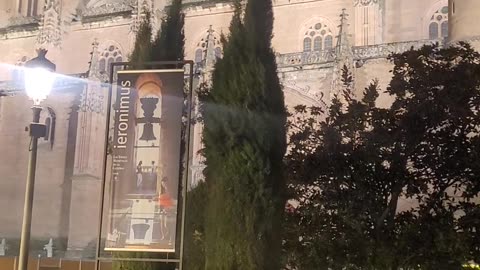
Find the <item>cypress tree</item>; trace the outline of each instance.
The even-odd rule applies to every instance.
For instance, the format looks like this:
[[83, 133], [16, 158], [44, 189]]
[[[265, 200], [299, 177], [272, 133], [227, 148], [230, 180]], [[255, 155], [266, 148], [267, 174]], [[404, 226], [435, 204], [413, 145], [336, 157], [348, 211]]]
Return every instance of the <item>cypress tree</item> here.
[[205, 174], [208, 187], [208, 196], [206, 230], [206, 269], [234, 269], [251, 270], [280, 268], [280, 230], [283, 210], [285, 204], [283, 166], [282, 162], [286, 147], [285, 130], [286, 115], [282, 90], [278, 80], [274, 54], [271, 45], [273, 17], [271, 0], [250, 0], [246, 6], [245, 21], [241, 20], [242, 7], [238, 0], [235, 4], [235, 13], [231, 23], [229, 40], [224, 42], [224, 57], [217, 62], [213, 75], [211, 91], [204, 97], [204, 136], [206, 165]]
[[182, 10], [182, 0], [173, 0], [171, 5], [168, 10], [166, 18], [162, 20], [161, 27], [152, 46], [151, 61], [180, 61], [184, 59], [184, 26], [185, 16]]
[[[184, 60], [184, 45], [185, 43], [184, 28], [185, 15], [182, 10], [182, 0], [173, 0], [167, 11], [166, 17], [162, 20], [161, 27], [157, 34], [155, 39], [153, 42], [151, 52], [151, 61], [180, 61]], [[181, 160], [184, 160], [186, 140], [186, 126], [182, 127]], [[185, 236], [189, 241], [193, 236], [193, 232], [189, 232], [185, 232]], [[179, 249], [180, 246], [180, 234], [177, 234], [177, 242], [176, 244]], [[184, 176], [183, 174], [184, 170], [184, 164], [182, 164], [180, 175], [181, 180]], [[165, 265], [162, 269], [170, 269], [171, 265]], [[176, 68], [176, 65], [166, 65], [165, 67], [169, 67]], [[180, 222], [178, 222], [177, 229], [180, 230]], [[179, 211], [182, 207], [179, 203], [178, 207]], [[185, 246], [185, 250], [191, 247], [189, 246]], [[182, 201], [181, 197], [179, 197], [178, 202]], [[177, 216], [181, 216], [180, 211]], [[189, 214], [187, 213], [187, 219], [189, 218]], [[187, 113], [185, 109], [184, 113]]]
[[205, 269], [205, 211], [207, 199], [207, 188], [205, 182], [201, 182], [196, 187], [189, 191], [187, 196], [186, 213], [185, 235], [184, 252], [184, 268], [188, 270], [201, 270]]
[[[151, 43], [152, 35], [151, 16], [150, 12], [146, 11], [145, 17], [143, 19], [139, 27], [138, 31], [136, 35], [136, 39], [133, 51], [128, 60], [132, 63], [132, 68], [136, 69], [140, 69], [145, 68], [144, 63], [149, 61], [151, 52], [152, 42]], [[117, 261], [116, 261], [113, 262], [112, 268], [115, 270], [135, 270], [139, 269], [144, 270], [151, 270], [155, 269], [154, 263], [146, 262]], [[117, 252], [112, 255], [117, 258], [142, 258], [147, 256], [148, 254], [143, 253], [139, 252]]]
[[[140, 25], [136, 38], [134, 49], [129, 59], [134, 69], [151, 68], [144, 65], [145, 62], [156, 61], [166, 61], [183, 60], [184, 56], [184, 15], [182, 12], [182, 0], [174, 0], [168, 11], [166, 19], [162, 20], [162, 25], [154, 41], [152, 43], [152, 36], [151, 15], [149, 11], [146, 11], [146, 14]], [[113, 269], [132, 270], [136, 269], [147, 270], [168, 270], [175, 269], [175, 265], [171, 264], [144, 262], [134, 262], [122, 261], [113, 263]], [[116, 253], [117, 258], [145, 258], [150, 257], [150, 254], [140, 252]]]
[[273, 35], [273, 26], [274, 20], [272, 0], [251, 0], [247, 2], [245, 17], [245, 24], [249, 33], [252, 38], [255, 45], [257, 56], [264, 67], [264, 88], [260, 90], [266, 106], [265, 110], [266, 116], [264, 125], [268, 127], [266, 136], [267, 140], [264, 146], [266, 152], [265, 156], [269, 161], [271, 172], [265, 175], [265, 184], [272, 194], [268, 194], [270, 201], [269, 203], [270, 211], [265, 217], [268, 224], [271, 228], [266, 227], [264, 252], [266, 260], [264, 269], [279, 269], [280, 265], [281, 241], [282, 237], [281, 230], [286, 201], [285, 193], [286, 185], [283, 164], [283, 160], [286, 150], [286, 113], [283, 90], [280, 83], [278, 75], [276, 59], [271, 43]]
[[144, 63], [151, 60], [152, 37], [151, 14], [149, 11], [145, 11], [145, 16], [140, 24], [136, 37], [134, 48], [128, 60], [132, 63], [133, 68], [140, 69], [144, 68]]

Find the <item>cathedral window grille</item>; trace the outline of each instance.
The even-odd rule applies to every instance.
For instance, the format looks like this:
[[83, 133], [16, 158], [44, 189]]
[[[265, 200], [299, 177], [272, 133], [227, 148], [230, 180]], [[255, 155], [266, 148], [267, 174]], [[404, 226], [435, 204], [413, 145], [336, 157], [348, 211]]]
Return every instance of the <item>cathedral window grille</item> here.
[[449, 22], [445, 21], [443, 23], [442, 21], [441, 30], [441, 36], [443, 37], [447, 37], [448, 35], [448, 23]]
[[303, 50], [304, 52], [308, 52], [311, 51], [311, 45], [312, 43], [311, 38], [307, 37], [304, 38], [303, 46]]
[[429, 37], [430, 39], [434, 39], [438, 38], [438, 24], [435, 22], [431, 22], [429, 28]]
[[316, 23], [316, 24], [308, 28], [304, 34], [303, 45], [303, 52], [313, 51], [330, 50], [333, 46], [333, 35], [330, 29], [327, 24], [323, 23]]
[[123, 58], [121, 50], [117, 47], [113, 45], [111, 45], [103, 51], [100, 56], [99, 61], [99, 72], [103, 74], [110, 74], [110, 68], [112, 63], [117, 62], [122, 62]]
[[331, 50], [333, 47], [333, 37], [331, 35], [327, 35], [329, 36], [326, 36], [324, 42], [325, 50]]
[[449, 7], [445, 6], [438, 10], [431, 16], [429, 26], [429, 39], [435, 39], [444, 38], [448, 36], [448, 8]]
[[33, 17], [38, 15], [39, 4], [39, 0], [20, 0], [18, 3], [18, 12], [28, 17]]
[[321, 51], [322, 49], [322, 37], [318, 36], [314, 39], [314, 46], [313, 50], [316, 51]]

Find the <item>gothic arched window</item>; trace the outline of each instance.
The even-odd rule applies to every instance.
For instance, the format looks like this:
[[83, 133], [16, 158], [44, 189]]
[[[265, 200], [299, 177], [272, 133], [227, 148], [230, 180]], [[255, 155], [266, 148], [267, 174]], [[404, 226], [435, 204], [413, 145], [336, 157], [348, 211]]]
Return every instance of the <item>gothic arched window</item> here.
[[100, 55], [99, 60], [99, 72], [103, 74], [108, 74], [110, 73], [110, 69], [111, 63], [118, 62], [122, 62], [123, 60], [122, 52], [121, 51], [118, 47], [114, 45], [111, 45], [105, 49]]
[[435, 22], [431, 22], [429, 26], [429, 37], [430, 39], [434, 39], [438, 38], [438, 24]]
[[444, 38], [448, 36], [448, 6], [444, 6], [438, 10], [430, 17], [429, 28], [429, 39], [435, 39]]
[[212, 30], [208, 30], [205, 34], [203, 38], [197, 43], [195, 51], [195, 63], [198, 64], [202, 63], [203, 60], [205, 60], [207, 47], [208, 47], [209, 39], [213, 46], [213, 50], [215, 58], [216, 59], [220, 59], [223, 55], [223, 51], [221, 41], [219, 36]]
[[[316, 23], [316, 24], [308, 28], [304, 34], [303, 47], [303, 51], [307, 52], [308, 51], [316, 51], [327, 50], [332, 49], [333, 45], [333, 35], [330, 29], [327, 24], [323, 23]], [[313, 41], [313, 48], [312, 45], [312, 39]]]
[[441, 28], [441, 36], [444, 37], [448, 37], [448, 21], [444, 21], [443, 23], [442, 21]]

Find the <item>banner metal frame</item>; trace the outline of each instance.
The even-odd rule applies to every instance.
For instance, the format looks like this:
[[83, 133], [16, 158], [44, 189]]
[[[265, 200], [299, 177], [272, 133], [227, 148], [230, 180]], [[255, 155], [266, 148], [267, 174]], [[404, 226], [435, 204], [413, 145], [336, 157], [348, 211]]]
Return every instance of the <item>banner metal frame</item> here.
[[[188, 66], [188, 76], [183, 76], [188, 79], [188, 94], [186, 98], [187, 104], [187, 118], [185, 132], [185, 152], [182, 159], [178, 162], [184, 162], [182, 179], [179, 182], [179, 194], [182, 198], [181, 216], [177, 215], [177, 219], [181, 217], [180, 229], [180, 245], [175, 252], [175, 258], [169, 258], [172, 253], [154, 252], [148, 252], [150, 257], [142, 258], [124, 258], [102, 257], [102, 230], [104, 223], [104, 216], [107, 169], [108, 165], [108, 146], [109, 142], [112, 107], [112, 99], [115, 80], [115, 67], [123, 67], [123, 70], [130, 70], [127, 68], [134, 68], [134, 64], [130, 62], [115, 62], [110, 64], [110, 68], [107, 103], [108, 107], [106, 113], [106, 125], [105, 144], [103, 162], [103, 173], [99, 206], [99, 211], [95, 260], [95, 270], [101, 270], [101, 262], [108, 262], [121, 261], [144, 262], [173, 263], [177, 264], [179, 270], [183, 269], [184, 244], [185, 232], [186, 204], [187, 198], [188, 180], [190, 176], [191, 133], [193, 102], [194, 64], [193, 60], [187, 60], [183, 61], [155, 61], [142, 63], [145, 70], [154, 69], [162, 70], [163, 69], [184, 69]], [[152, 258], [160, 254], [166, 258]]]

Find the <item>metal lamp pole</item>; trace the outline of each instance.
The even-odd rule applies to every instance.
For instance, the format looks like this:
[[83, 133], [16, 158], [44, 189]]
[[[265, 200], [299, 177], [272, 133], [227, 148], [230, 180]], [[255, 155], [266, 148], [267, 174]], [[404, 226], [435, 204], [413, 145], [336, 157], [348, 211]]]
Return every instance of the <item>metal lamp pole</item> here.
[[31, 139], [28, 168], [28, 172], [26, 186], [24, 207], [22, 228], [20, 248], [19, 259], [19, 270], [27, 270], [29, 254], [29, 250], [32, 214], [34, 191], [35, 177], [36, 171], [37, 153], [38, 139], [45, 136], [46, 130], [46, 126], [39, 123], [42, 107], [38, 106], [32, 106], [33, 114], [33, 120], [29, 127], [29, 131]]
[[55, 72], [56, 66], [45, 57], [47, 50], [42, 49], [37, 50], [38, 56], [32, 59], [25, 64], [25, 89], [28, 96], [34, 100], [34, 106], [32, 107], [33, 115], [33, 119], [28, 128], [29, 134], [31, 138], [31, 143], [29, 147], [29, 152], [28, 171], [26, 183], [25, 199], [23, 217], [18, 270], [27, 270], [28, 264], [31, 227], [33, 203], [35, 178], [36, 170], [37, 157], [38, 139], [46, 136], [46, 125], [40, 123], [40, 115], [43, 107], [39, 106], [41, 101], [47, 97], [51, 90], [54, 82], [54, 75], [50, 72]]

